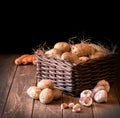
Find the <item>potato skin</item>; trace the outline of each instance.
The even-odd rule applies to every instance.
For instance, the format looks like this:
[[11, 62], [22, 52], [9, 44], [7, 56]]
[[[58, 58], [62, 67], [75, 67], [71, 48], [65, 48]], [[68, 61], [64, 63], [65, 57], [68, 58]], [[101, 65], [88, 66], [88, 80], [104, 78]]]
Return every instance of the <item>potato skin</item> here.
[[69, 52], [71, 49], [71, 47], [69, 43], [65, 42], [59, 42], [55, 44], [54, 47], [55, 49], [59, 49], [62, 53], [65, 52]]
[[54, 82], [52, 80], [48, 79], [43, 79], [37, 83], [37, 87], [39, 87], [41, 89], [49, 88], [52, 89], [54, 88]]
[[80, 63], [80, 61], [77, 55], [70, 52], [65, 52], [61, 55], [61, 59], [64, 60], [69, 61], [67, 62], [78, 64]]
[[54, 88], [53, 91], [54, 100], [60, 99], [62, 95], [62, 91], [60, 89], [56, 88]]
[[53, 94], [53, 90], [49, 88], [46, 88], [42, 90], [39, 96], [39, 99], [41, 103], [46, 104], [51, 103], [54, 97]]
[[84, 56], [90, 56], [90, 55], [95, 53], [96, 50], [92, 47], [86, 43], [77, 43], [79, 44], [72, 45], [71, 48], [71, 52], [75, 54], [79, 57]]
[[30, 86], [27, 90], [27, 94], [32, 98], [35, 99], [39, 99], [39, 94], [41, 93], [41, 89], [38, 87], [34, 86]]
[[54, 48], [51, 49], [46, 51], [45, 54], [47, 57], [55, 58], [60, 59], [61, 54], [62, 54], [61, 50]]

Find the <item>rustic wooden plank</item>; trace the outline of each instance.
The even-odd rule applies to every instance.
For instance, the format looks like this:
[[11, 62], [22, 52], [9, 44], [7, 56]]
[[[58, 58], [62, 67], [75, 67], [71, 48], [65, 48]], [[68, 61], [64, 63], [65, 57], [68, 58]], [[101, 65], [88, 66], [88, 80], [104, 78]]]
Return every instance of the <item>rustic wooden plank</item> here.
[[[93, 118], [92, 111], [91, 107], [87, 107], [81, 106], [81, 110], [80, 113], [75, 113], [71, 111], [73, 110], [69, 109], [64, 109], [63, 112], [63, 118], [80, 118], [78, 117], [87, 118]], [[72, 102], [74, 102], [74, 104], [80, 103], [79, 102], [79, 97], [75, 97], [64, 95], [63, 98], [63, 102], [66, 102], [68, 104]]]
[[36, 84], [35, 73], [36, 67], [33, 65], [27, 65], [23, 66], [18, 66], [16, 74], [14, 78], [14, 80], [9, 94], [7, 102], [5, 108], [3, 115], [3, 118], [30, 118], [32, 113], [33, 103], [33, 99], [30, 98], [27, 94], [27, 89], [31, 86]]
[[61, 107], [60, 106], [62, 102], [62, 97], [61, 99], [52, 101], [50, 104], [45, 104], [47, 105], [40, 103], [40, 101], [39, 100], [35, 100], [34, 108], [33, 113], [33, 118], [62, 118], [62, 114]]
[[19, 55], [7, 54], [0, 54], [0, 118], [1, 116], [3, 111], [7, 98], [7, 96], [9, 92], [9, 90], [11, 86], [13, 80], [14, 74], [16, 70], [16, 65], [14, 63], [14, 59]]
[[112, 86], [110, 91], [108, 95], [108, 102], [106, 103], [100, 103], [102, 104], [96, 103], [94, 102], [93, 112], [94, 114], [94, 118], [116, 118], [120, 117], [120, 107], [118, 99], [115, 93], [117, 93], [115, 91], [115, 87], [117, 86]]
[[115, 87], [116, 96], [118, 97], [119, 103], [120, 105], [120, 79], [116, 80], [114, 87], [115, 85], [114, 89]]

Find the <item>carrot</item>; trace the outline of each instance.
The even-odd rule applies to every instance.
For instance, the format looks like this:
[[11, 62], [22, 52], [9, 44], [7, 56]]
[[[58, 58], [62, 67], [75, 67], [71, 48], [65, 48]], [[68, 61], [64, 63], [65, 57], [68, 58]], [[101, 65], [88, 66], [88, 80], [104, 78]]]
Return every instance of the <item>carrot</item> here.
[[27, 59], [28, 63], [32, 63], [33, 59], [33, 56], [35, 55], [30, 55]]
[[22, 55], [16, 59], [15, 60], [15, 64], [18, 65], [22, 64], [22, 61], [25, 57], [31, 55], [29, 54], [25, 54], [23, 55]]
[[35, 66], [37, 63], [37, 61], [35, 55], [33, 55], [33, 60], [32, 62]]
[[28, 64], [28, 58], [31, 56], [30, 55], [26, 56], [26, 57], [22, 59], [22, 64], [25, 64], [23, 65]]

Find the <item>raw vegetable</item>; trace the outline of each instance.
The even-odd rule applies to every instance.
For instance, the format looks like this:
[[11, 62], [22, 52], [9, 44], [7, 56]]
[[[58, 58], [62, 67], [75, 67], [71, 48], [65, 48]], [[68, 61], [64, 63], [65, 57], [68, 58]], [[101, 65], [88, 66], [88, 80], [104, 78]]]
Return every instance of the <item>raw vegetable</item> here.
[[31, 64], [37, 65], [36, 64], [36, 59], [34, 54], [24, 54], [22, 55], [16, 59], [15, 60], [15, 64], [18, 65], [24, 64], [24, 65], [32, 63]]
[[59, 50], [63, 53], [64, 52], [69, 52], [71, 49], [71, 47], [69, 43], [65, 42], [59, 42], [55, 44], [54, 47], [54, 48]]

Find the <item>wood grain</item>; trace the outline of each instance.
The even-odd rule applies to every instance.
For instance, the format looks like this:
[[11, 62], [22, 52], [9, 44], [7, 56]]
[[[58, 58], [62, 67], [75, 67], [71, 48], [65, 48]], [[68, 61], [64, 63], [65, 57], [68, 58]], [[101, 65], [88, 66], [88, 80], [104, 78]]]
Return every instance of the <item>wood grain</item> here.
[[9, 91], [11, 87], [13, 80], [16, 69], [17, 68], [15, 64], [14, 65], [14, 60], [17, 56], [18, 55], [8, 54], [0, 54], [0, 118], [2, 115], [2, 113], [4, 109], [4, 107], [6, 103], [7, 98], [9, 94]]
[[30, 118], [32, 113], [33, 103], [33, 99], [32, 99], [28, 96], [26, 92], [29, 87], [36, 84], [35, 73], [35, 66], [31, 65], [26, 65], [28, 66], [18, 66], [16, 74], [14, 78], [14, 80], [9, 94], [7, 102], [5, 108], [3, 115], [3, 118]]

